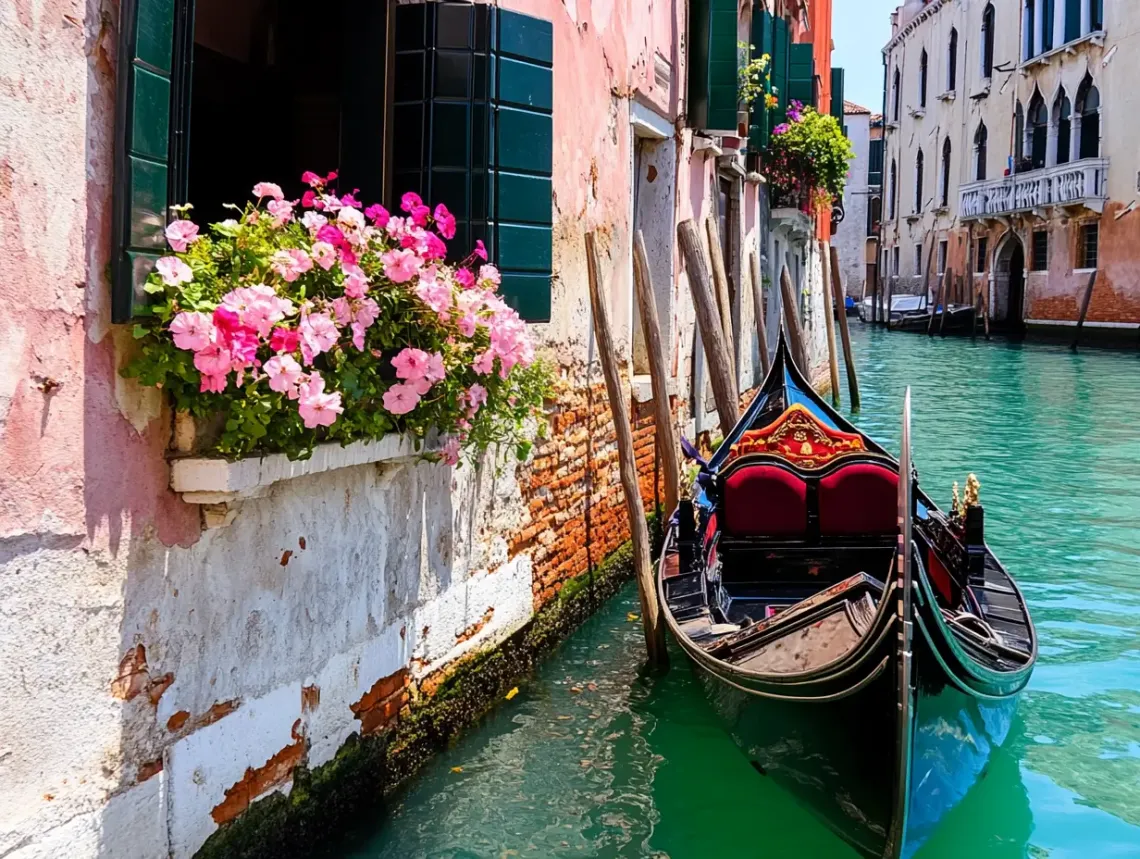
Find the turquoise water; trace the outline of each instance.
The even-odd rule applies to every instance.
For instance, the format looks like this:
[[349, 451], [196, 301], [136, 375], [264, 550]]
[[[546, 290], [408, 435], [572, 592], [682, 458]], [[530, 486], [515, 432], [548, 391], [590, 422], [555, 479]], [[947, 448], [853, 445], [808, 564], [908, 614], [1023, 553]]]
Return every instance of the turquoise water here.
[[[867, 330], [856, 324], [853, 335], [865, 404], [854, 420], [894, 450], [904, 385], [913, 387], [915, 460], [926, 491], [947, 504], [952, 483], [974, 470], [981, 481], [989, 541], [1021, 583], [1038, 625], [1042, 656], [1009, 740], [983, 780], [914, 859], [1111, 859], [1140, 856], [1140, 542], [1140, 359], [1136, 355], [949, 339]], [[414, 857], [743, 857], [845, 859], [857, 855], [817, 824], [811, 814], [756, 771], [719, 725], [691, 671], [674, 649], [673, 669], [663, 677], [646, 677], [641, 670], [640, 624], [626, 615], [636, 609], [636, 593], [628, 588], [578, 631], [519, 693], [428, 767], [367, 830], [339, 852], [343, 859]]]

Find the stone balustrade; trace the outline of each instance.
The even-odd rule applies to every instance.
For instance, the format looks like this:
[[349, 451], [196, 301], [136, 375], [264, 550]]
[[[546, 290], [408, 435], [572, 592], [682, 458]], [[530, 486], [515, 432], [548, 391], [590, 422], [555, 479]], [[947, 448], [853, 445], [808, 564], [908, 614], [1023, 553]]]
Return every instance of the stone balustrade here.
[[982, 219], [1059, 205], [1066, 206], [1082, 205], [1094, 211], [1102, 212], [1107, 196], [1107, 181], [1108, 159], [1096, 158], [1082, 160], [1008, 176], [966, 184], [960, 188], [960, 216], [964, 219]]

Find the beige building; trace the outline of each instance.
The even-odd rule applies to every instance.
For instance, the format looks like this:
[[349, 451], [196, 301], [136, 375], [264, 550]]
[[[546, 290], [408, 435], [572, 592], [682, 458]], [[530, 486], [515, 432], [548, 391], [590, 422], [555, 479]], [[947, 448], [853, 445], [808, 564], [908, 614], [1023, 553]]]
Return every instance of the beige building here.
[[1140, 319], [1140, 181], [1140, 3], [1121, 0], [910, 0], [893, 14], [893, 37], [885, 48], [886, 104], [882, 267], [896, 291], [933, 293], [945, 271], [951, 298], [972, 303], [980, 296], [995, 324], [1017, 334], [1029, 329], [1056, 330], [1075, 325], [1092, 274], [1096, 274], [1086, 325], [1103, 330], [1136, 329]]

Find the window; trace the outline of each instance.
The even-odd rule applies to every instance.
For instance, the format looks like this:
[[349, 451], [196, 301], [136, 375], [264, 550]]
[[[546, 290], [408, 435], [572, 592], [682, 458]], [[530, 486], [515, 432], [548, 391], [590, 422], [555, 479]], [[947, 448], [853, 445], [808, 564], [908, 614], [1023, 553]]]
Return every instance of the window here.
[[901, 76], [900, 71], [896, 66], [893, 79], [893, 87], [892, 120], [897, 123], [900, 119], [901, 101]]
[[956, 90], [957, 86], [957, 65], [958, 43], [958, 32], [956, 28], [952, 28], [949, 41], [948, 54], [948, 65], [947, 90], [952, 92]]
[[924, 154], [921, 149], [916, 153], [915, 170], [915, 186], [914, 213], [922, 212], [923, 206]]
[[1048, 112], [1045, 106], [1044, 100], [1039, 91], [1036, 91], [1030, 103], [1028, 115], [1028, 139], [1030, 154], [1030, 164], [1024, 165], [1030, 169], [1040, 169], [1046, 167], [1046, 162], [1048, 142]]
[[[458, 218], [455, 252], [464, 253], [481, 237], [503, 272], [501, 290], [506, 301], [531, 321], [549, 317], [551, 255], [552, 23], [492, 7], [458, 3], [405, 6], [386, 0], [333, 0], [322, 7], [321, 29], [313, 31], [311, 5], [295, 0], [123, 0], [124, 31], [116, 137], [112, 293], [113, 321], [126, 322], [144, 308], [145, 296], [138, 288], [166, 246], [163, 232], [169, 205], [191, 201], [198, 223], [223, 220], [225, 203], [243, 203], [256, 181], [277, 181], [290, 199], [302, 196], [301, 171], [337, 171], [340, 192], [359, 188], [361, 200], [388, 203], [405, 190], [415, 190], [432, 203], [445, 203]], [[266, 115], [291, 119], [273, 130], [273, 145], [267, 146], [264, 124], [234, 122], [250, 104], [258, 104]], [[418, 133], [393, 137], [386, 118], [394, 116], [393, 125], [416, 128]], [[485, 71], [492, 56], [500, 73], [493, 93]], [[479, 189], [513, 187], [500, 201]], [[490, 138], [487, 119], [495, 111], [498, 137]], [[390, 153], [391, 182], [385, 181], [385, 156]], [[390, 44], [396, 47], [395, 63], [387, 55]]]
[[1090, 27], [1092, 32], [1100, 31], [1104, 29], [1104, 7], [1103, 0], [1088, 0], [1090, 7]]
[[878, 235], [880, 230], [882, 215], [882, 202], [881, 197], [877, 196], [871, 197], [868, 212], [868, 236]]
[[898, 277], [900, 273], [900, 248], [897, 246], [893, 248], [892, 271], [893, 276]]
[[1023, 0], [1022, 26], [1023, 42], [1022, 59], [1027, 60], [1033, 57], [1035, 53], [1034, 49], [1036, 29], [1036, 0]]
[[941, 184], [940, 195], [940, 207], [947, 207], [949, 204], [951, 173], [952, 145], [949, 136], [944, 142], [942, 153]]
[[927, 50], [923, 49], [920, 59], [919, 86], [919, 105], [923, 110], [927, 105], [928, 73], [929, 62]]
[[922, 275], [922, 257], [923, 247], [921, 243], [914, 245], [914, 273], [916, 277]]
[[1063, 0], [1065, 11], [1065, 26], [1064, 39], [1066, 43], [1077, 39], [1082, 35], [1081, 23], [1082, 13], [1082, 6], [1089, 0]]
[[1053, 122], [1055, 130], [1056, 149], [1053, 160], [1053, 164], [1064, 164], [1069, 162], [1071, 158], [1072, 116], [1071, 103], [1062, 87], [1055, 101], [1053, 111]]
[[1080, 269], [1090, 270], [1098, 267], [1099, 224], [1094, 222], [1081, 225], [1079, 232], [1078, 265]]
[[1020, 101], [1018, 101], [1015, 108], [1014, 129], [1014, 164], [1015, 168], [1024, 160], [1025, 144], [1025, 115], [1023, 107]]
[[975, 272], [980, 274], [985, 272], [986, 268], [988, 247], [988, 242], [986, 237], [981, 237], [976, 241], [975, 266]]
[[1048, 270], [1048, 232], [1045, 230], [1038, 230], [1033, 232], [1032, 239], [1030, 270], [1039, 272]]
[[981, 78], [988, 80], [992, 77], [994, 62], [995, 24], [995, 9], [991, 2], [986, 7], [982, 16], [981, 39]]
[[890, 182], [889, 193], [889, 216], [892, 221], [897, 218], [898, 183], [897, 170], [897, 162], [892, 160], [890, 169], [889, 184]]
[[[1043, 0], [1043, 16], [1041, 44], [1037, 53], [1051, 50], [1054, 46], [1053, 41], [1055, 22], [1055, 2], [1059, 1], [1057, 0]], [[1058, 0], [1063, 4], [1064, 0]]]
[[984, 121], [979, 126], [974, 138], [975, 160], [975, 180], [981, 181], [986, 179], [987, 150], [988, 134]]
[[937, 274], [941, 276], [945, 273], [947, 265], [948, 249], [948, 240], [941, 240], [938, 245], [937, 260]]
[[1077, 146], [1080, 159], [1098, 158], [1100, 154], [1100, 140], [1101, 136], [1100, 125], [1100, 99], [1098, 90], [1090, 76], [1086, 75], [1078, 91], [1076, 109], [1079, 116], [1079, 140]]

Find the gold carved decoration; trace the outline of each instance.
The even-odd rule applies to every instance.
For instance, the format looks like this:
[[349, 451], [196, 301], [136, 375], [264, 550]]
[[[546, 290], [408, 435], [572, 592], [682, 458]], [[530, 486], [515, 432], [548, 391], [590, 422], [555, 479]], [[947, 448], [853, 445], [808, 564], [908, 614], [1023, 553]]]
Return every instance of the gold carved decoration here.
[[746, 431], [732, 447], [727, 458], [728, 463], [740, 456], [759, 453], [779, 456], [802, 469], [819, 469], [839, 457], [867, 452], [862, 437], [858, 434], [842, 432], [826, 426], [802, 404], [793, 404], [774, 421], [764, 428]]
[[966, 507], [979, 506], [979, 501], [980, 483], [975, 474], [971, 473], [967, 476], [964, 502]]

